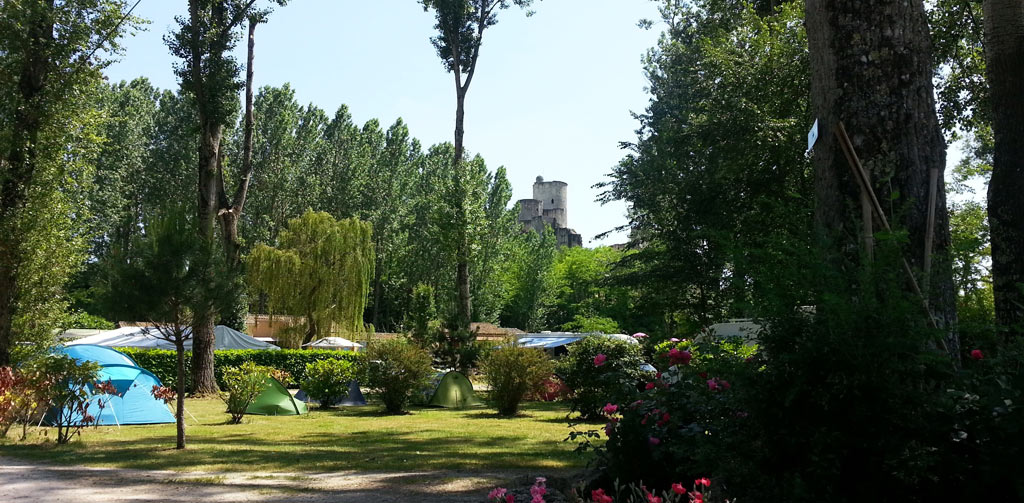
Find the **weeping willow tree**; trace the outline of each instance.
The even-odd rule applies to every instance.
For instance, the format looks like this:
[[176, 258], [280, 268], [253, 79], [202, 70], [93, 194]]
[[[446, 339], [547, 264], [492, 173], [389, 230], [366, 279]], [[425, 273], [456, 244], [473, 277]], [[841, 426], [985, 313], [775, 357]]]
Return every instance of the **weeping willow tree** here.
[[346, 333], [358, 333], [363, 331], [363, 313], [366, 306], [369, 285], [373, 275], [374, 261], [371, 224], [354, 218], [338, 221], [327, 213], [309, 210], [299, 218], [290, 220], [286, 229], [280, 233], [277, 248], [260, 244], [255, 246], [247, 258], [249, 285], [258, 293], [266, 294], [271, 314], [286, 314], [300, 317], [305, 321], [294, 327], [296, 334], [301, 334], [304, 343], [329, 335], [333, 328]]

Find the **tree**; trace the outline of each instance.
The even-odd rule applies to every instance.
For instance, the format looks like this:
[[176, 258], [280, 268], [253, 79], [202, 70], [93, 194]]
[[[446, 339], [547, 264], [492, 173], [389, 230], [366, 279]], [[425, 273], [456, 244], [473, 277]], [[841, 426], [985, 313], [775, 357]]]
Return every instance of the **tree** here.
[[198, 277], [192, 263], [198, 251], [196, 234], [189, 232], [190, 224], [183, 209], [176, 209], [150, 221], [143, 236], [136, 237], [130, 260], [119, 266], [105, 289], [106, 295], [121, 299], [130, 297], [133, 311], [145, 313], [149, 320], [156, 328], [156, 336], [174, 344], [176, 352], [176, 398], [177, 450], [186, 448], [184, 408], [186, 389], [185, 343], [191, 338], [192, 313], [190, 306], [195, 295], [202, 295], [209, 290], [200, 287]]
[[502, 325], [516, 327], [529, 331], [545, 329], [552, 296], [552, 269], [557, 249], [557, 243], [553, 232], [548, 226], [542, 236], [532, 232], [524, 232], [519, 236], [520, 240], [516, 256], [505, 266], [508, 270], [511, 277], [510, 293], [501, 316]]
[[985, 29], [985, 59], [990, 92], [994, 146], [992, 172], [988, 192], [988, 215], [991, 228], [992, 271], [996, 322], [1003, 329], [1015, 334], [1024, 334], [1024, 200], [1020, 197], [1024, 187], [1024, 99], [1020, 94], [1024, 84], [1024, 23], [1024, 3], [1018, 0], [985, 0], [983, 4]]
[[946, 346], [951, 358], [958, 359], [956, 302], [949, 251], [950, 238], [943, 172], [945, 165], [945, 147], [936, 112], [932, 80], [932, 49], [923, 2], [872, 1], [854, 4], [808, 0], [806, 21], [811, 59], [811, 103], [821, 134], [813, 152], [815, 172], [815, 223], [819, 236], [828, 246], [828, 261], [837, 269], [856, 274], [849, 264], [865, 264], [856, 244], [866, 239], [862, 214], [861, 193], [848, 160], [842, 154], [834, 132], [841, 121], [867, 173], [869, 186], [884, 204], [893, 227], [907, 236], [904, 258], [914, 272], [908, 283], [917, 282], [935, 324], [947, 330]]
[[[808, 59], [800, 2], [752, 2], [728, 0], [707, 0], [695, 2], [662, 1], [661, 14], [667, 30], [645, 60], [652, 98], [645, 112], [639, 115], [638, 139], [625, 145], [626, 155], [614, 168], [601, 200], [624, 200], [630, 205], [630, 252], [618, 262], [608, 280], [636, 296], [632, 313], [649, 313], [635, 318], [631, 329], [681, 337], [726, 317], [754, 316], [753, 297], [772, 291], [778, 258], [809, 247], [812, 204], [809, 168], [802, 146], [808, 120]], [[569, 323], [575, 315], [566, 313], [558, 322]]]
[[433, 9], [437, 23], [434, 28], [439, 32], [432, 42], [447, 70], [454, 75], [457, 102], [454, 137], [453, 178], [457, 196], [455, 208], [457, 239], [456, 281], [458, 300], [456, 307], [456, 322], [462, 329], [468, 329], [472, 314], [472, 304], [470, 282], [470, 246], [468, 232], [464, 171], [461, 167], [464, 154], [464, 107], [466, 94], [473, 79], [485, 30], [497, 23], [497, 11], [509, 8], [513, 4], [521, 8], [528, 8], [533, 0], [436, 0], [420, 0], [426, 12]]
[[[178, 19], [180, 29], [165, 39], [173, 54], [183, 61], [175, 67], [183, 91], [189, 94], [195, 107], [199, 134], [198, 151], [198, 202], [196, 222], [197, 234], [204, 243], [214, 242], [214, 226], [221, 212], [232, 212], [237, 209], [223, 197], [225, 183], [221, 147], [224, 131], [237, 109], [236, 93], [242, 88], [238, 81], [239, 67], [230, 53], [239, 39], [235, 29], [258, 13], [252, 9], [256, 0], [189, 0], [189, 17]], [[197, 394], [215, 393], [218, 388], [213, 374], [214, 322], [215, 313], [212, 306], [196, 304], [193, 308], [194, 317], [193, 380]], [[216, 272], [212, 269], [213, 256], [196, 262], [195, 266], [206, 269], [205, 275], [212, 283]], [[249, 175], [244, 173], [237, 188], [243, 203]], [[222, 225], [227, 225], [238, 217], [234, 218], [221, 219]], [[273, 0], [277, 5], [284, 5], [288, 0]], [[231, 253], [229, 263], [236, 257]], [[213, 246], [202, 247], [213, 251]]]
[[[0, 3], [0, 176], [0, 366], [9, 365], [16, 333], [48, 334], [54, 327], [54, 312], [59, 313], [63, 306], [53, 303], [71, 269], [62, 263], [48, 271], [44, 263], [58, 258], [39, 255], [52, 250], [50, 245], [72, 237], [72, 244], [62, 243], [56, 251], [77, 249], [67, 221], [71, 203], [76, 200], [74, 180], [89, 179], [83, 157], [96, 118], [87, 108], [89, 96], [101, 80], [100, 70], [107, 61], [102, 55], [118, 51], [117, 39], [136, 21], [128, 16], [126, 1], [99, 2], [82, 0], [55, 1], [34, 0]], [[48, 313], [45, 317], [20, 318], [31, 326], [18, 328], [19, 318], [29, 306]], [[48, 272], [41, 290], [27, 281], [33, 272]], [[30, 246], [33, 239], [45, 244], [43, 248]]]
[[272, 310], [305, 317], [301, 342], [308, 342], [329, 335], [335, 326], [347, 333], [360, 333], [363, 329], [363, 317], [374, 261], [370, 224], [354, 219], [336, 220], [327, 213], [308, 210], [303, 216], [290, 221], [287, 229], [280, 234], [278, 246], [257, 245], [247, 258], [249, 280], [254, 290], [266, 293]]

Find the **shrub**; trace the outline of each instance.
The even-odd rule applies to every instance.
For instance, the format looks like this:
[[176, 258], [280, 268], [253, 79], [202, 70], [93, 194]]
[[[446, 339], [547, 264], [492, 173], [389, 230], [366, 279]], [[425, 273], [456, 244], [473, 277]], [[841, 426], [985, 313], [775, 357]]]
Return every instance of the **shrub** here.
[[574, 438], [584, 438], [584, 448], [596, 448], [598, 467], [604, 472], [601, 482], [606, 484], [616, 480], [631, 483], [645, 483], [651, 488], [666, 487], [680, 478], [687, 479], [708, 473], [708, 467], [724, 461], [716, 458], [724, 455], [720, 443], [734, 439], [731, 435], [736, 422], [744, 420], [743, 411], [737, 404], [737, 389], [744, 389], [759, 367], [756, 359], [748, 359], [749, 350], [733, 340], [696, 344], [680, 341], [661, 343], [655, 360], [663, 371], [651, 376], [643, 388], [618, 401], [608, 401], [602, 408], [602, 413], [608, 421], [603, 431], [608, 440], [598, 448], [588, 440], [601, 435], [595, 431], [570, 434]]
[[48, 403], [48, 392], [49, 384], [46, 375], [38, 369], [36, 365], [28, 364], [18, 371], [8, 367], [0, 368], [0, 437], [6, 436], [10, 428], [17, 423], [21, 423], [22, 428], [21, 441], [26, 439], [28, 426], [35, 423], [44, 411]]
[[430, 354], [425, 350], [402, 339], [393, 339], [373, 342], [367, 350], [364, 372], [367, 384], [383, 402], [387, 413], [396, 414], [403, 412], [413, 391], [419, 389], [433, 372]]
[[627, 341], [601, 336], [589, 336], [568, 346], [568, 354], [556, 365], [556, 371], [572, 391], [570, 397], [572, 409], [586, 419], [593, 419], [601, 417], [601, 408], [608, 402], [618, 403], [635, 392], [637, 384], [650, 373], [642, 369], [644, 364], [640, 346]]
[[554, 365], [542, 349], [520, 347], [510, 340], [506, 345], [491, 352], [482, 362], [483, 379], [491, 388], [490, 399], [495, 405], [500, 415], [509, 416], [516, 414], [520, 403], [527, 394], [540, 391], [553, 370]]
[[247, 409], [252, 403], [267, 387], [267, 380], [271, 374], [271, 369], [267, 367], [258, 365], [250, 361], [236, 367], [230, 367], [223, 369], [223, 378], [226, 390], [222, 395], [231, 416], [231, 424], [239, 424]]
[[319, 401], [321, 408], [327, 408], [347, 395], [349, 382], [354, 378], [354, 368], [350, 361], [329, 359], [312, 362], [306, 365], [301, 387], [310, 398]]
[[[259, 365], [268, 367], [288, 373], [291, 377], [287, 379], [279, 379], [286, 387], [295, 387], [302, 382], [306, 365], [314, 361], [329, 360], [343, 360], [357, 364], [362, 358], [362, 354], [353, 352], [328, 350], [293, 350], [284, 349], [275, 351], [259, 350], [218, 350], [214, 352], [215, 374], [219, 386], [224, 389], [223, 368], [237, 366], [250, 361]], [[176, 387], [176, 355], [174, 350], [158, 350], [138, 348], [116, 348], [132, 358], [142, 367], [156, 375], [165, 386]], [[191, 352], [186, 352], [186, 366], [191, 367]], [[186, 375], [191, 375], [187, 370]]]
[[94, 394], [101, 394], [112, 391], [106, 386], [95, 382], [100, 368], [99, 364], [90, 361], [80, 362], [66, 355], [47, 355], [34, 362], [33, 370], [40, 379], [37, 384], [43, 389], [44, 402], [51, 408], [52, 414], [51, 419], [58, 432], [57, 444], [65, 444], [83, 428], [95, 422], [94, 412], [98, 414], [102, 412], [90, 410], [90, 401]]

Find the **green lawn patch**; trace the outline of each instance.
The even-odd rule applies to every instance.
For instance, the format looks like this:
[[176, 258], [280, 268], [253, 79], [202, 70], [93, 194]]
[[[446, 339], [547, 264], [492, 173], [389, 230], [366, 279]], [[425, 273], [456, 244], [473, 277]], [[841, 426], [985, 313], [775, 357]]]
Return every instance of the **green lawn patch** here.
[[186, 406], [199, 423], [188, 417], [188, 450], [174, 451], [175, 425], [161, 425], [88, 428], [71, 445], [57, 446], [46, 437], [34, 436], [22, 443], [5, 440], [0, 446], [0, 454], [57, 463], [105, 467], [189, 471], [240, 472], [303, 472], [376, 471], [381, 472], [455, 470], [469, 471], [536, 470], [549, 471], [582, 467], [587, 460], [572, 452], [576, 444], [563, 441], [569, 433], [564, 420], [569, 407], [558, 403], [526, 403], [519, 416], [509, 419], [498, 418], [482, 407], [464, 410], [413, 408], [411, 414], [395, 416], [382, 415], [379, 406], [315, 410], [304, 416], [246, 416], [241, 425], [229, 425], [223, 402], [216, 399], [187, 400]]

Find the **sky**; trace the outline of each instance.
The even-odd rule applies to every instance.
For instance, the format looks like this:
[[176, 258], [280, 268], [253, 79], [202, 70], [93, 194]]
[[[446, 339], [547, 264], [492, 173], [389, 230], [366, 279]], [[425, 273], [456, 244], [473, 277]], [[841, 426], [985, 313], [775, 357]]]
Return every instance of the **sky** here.
[[[624, 154], [618, 143], [635, 140], [638, 124], [630, 112], [643, 112], [648, 102], [642, 57], [657, 41], [659, 29], [643, 30], [636, 25], [640, 19], [657, 19], [657, 4], [649, 0], [551, 0], [533, 2], [531, 18], [516, 7], [499, 13], [499, 23], [485, 31], [478, 68], [466, 98], [465, 139], [468, 152], [481, 154], [491, 170], [505, 165], [514, 190], [512, 201], [531, 197], [535, 177], [568, 182], [568, 225], [582, 235], [585, 247], [626, 242], [626, 234], [617, 232], [598, 242], [593, 237], [627, 222], [624, 202], [602, 205], [595, 200], [600, 191], [591, 187], [604, 180]], [[445, 71], [430, 41], [435, 19], [414, 0], [293, 0], [285, 7], [278, 7], [256, 34], [254, 82], [257, 87], [290, 83], [300, 104], [312, 103], [332, 114], [342, 104], [348, 105], [357, 124], [377, 118], [385, 128], [401, 117], [408, 125], [411, 134], [427, 145], [453, 140], [455, 99], [454, 77]], [[151, 21], [143, 30], [123, 40], [124, 52], [105, 72], [112, 82], [144, 76], [161, 89], [178, 89], [172, 66], [175, 61], [162, 40], [176, 25], [173, 17], [187, 14], [186, 0], [142, 0], [133, 14]], [[240, 42], [236, 51], [238, 61], [245, 62], [245, 44]]]

